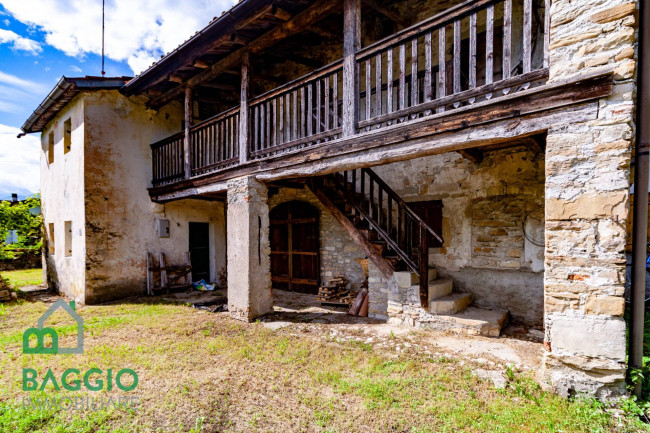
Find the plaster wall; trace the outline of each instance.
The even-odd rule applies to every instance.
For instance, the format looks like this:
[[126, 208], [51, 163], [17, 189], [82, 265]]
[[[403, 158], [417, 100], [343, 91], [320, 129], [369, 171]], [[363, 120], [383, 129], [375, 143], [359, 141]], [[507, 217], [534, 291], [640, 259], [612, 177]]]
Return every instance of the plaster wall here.
[[[85, 192], [84, 198], [86, 217], [87, 247], [86, 272], [86, 302], [97, 302], [120, 297], [144, 293], [146, 286], [146, 253], [151, 252], [157, 257], [159, 252], [165, 252], [169, 263], [181, 263], [189, 246], [188, 222], [210, 222], [211, 252], [211, 279], [215, 279], [218, 273], [225, 265], [225, 225], [223, 203], [192, 200], [183, 200], [172, 204], [162, 205], [151, 202], [147, 190], [151, 177], [151, 157], [150, 144], [177, 132], [181, 125], [181, 107], [173, 104], [158, 111], [148, 110], [145, 106], [114, 91], [99, 91], [86, 95], [85, 116], [86, 127]], [[159, 238], [156, 219], [168, 219], [170, 223], [170, 238]]]
[[[41, 137], [42, 148], [40, 168], [42, 211], [46, 232], [44, 259], [48, 284], [79, 302], [84, 302], [86, 233], [84, 207], [84, 155], [85, 125], [84, 112], [85, 102], [84, 95], [78, 95], [46, 126]], [[71, 122], [71, 147], [69, 152], [64, 153], [64, 124], [69, 118]], [[65, 237], [65, 221], [71, 221], [71, 255], [66, 256]], [[54, 150], [54, 162], [49, 164], [48, 153], [50, 133], [53, 133]], [[54, 238], [54, 255], [50, 251], [52, 234]]]

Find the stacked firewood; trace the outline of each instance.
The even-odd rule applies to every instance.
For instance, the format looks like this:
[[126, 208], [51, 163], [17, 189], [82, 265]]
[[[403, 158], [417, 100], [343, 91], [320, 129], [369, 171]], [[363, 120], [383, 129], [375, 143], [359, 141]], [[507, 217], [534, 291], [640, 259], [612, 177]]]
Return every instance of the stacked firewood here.
[[319, 288], [319, 293], [317, 298], [320, 302], [343, 303], [351, 303], [357, 295], [348, 289], [349, 280], [343, 276], [338, 276], [331, 280], [326, 285]]

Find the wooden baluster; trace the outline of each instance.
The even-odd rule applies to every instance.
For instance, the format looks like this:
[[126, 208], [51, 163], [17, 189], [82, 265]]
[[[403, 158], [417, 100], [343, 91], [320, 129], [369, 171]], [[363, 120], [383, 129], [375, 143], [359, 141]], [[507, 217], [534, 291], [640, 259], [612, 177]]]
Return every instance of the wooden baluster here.
[[323, 131], [329, 130], [330, 120], [330, 95], [329, 76], [323, 77], [324, 97], [324, 126]]
[[427, 236], [426, 230], [423, 225], [419, 224], [419, 281], [419, 288], [421, 304], [422, 308], [428, 310], [428, 283], [427, 279], [428, 273], [428, 259]]
[[545, 7], [544, 12], [544, 48], [543, 68], [549, 68], [550, 62], [550, 53], [549, 49], [550, 41], [550, 14], [551, 0], [544, 0]]
[[380, 52], [375, 59], [375, 95], [375, 116], [380, 116], [382, 113], [382, 57]]
[[[454, 20], [454, 31], [453, 54], [453, 93], [456, 94], [461, 92], [461, 41], [462, 37], [461, 32], [461, 19]], [[460, 102], [456, 102], [452, 105], [456, 108], [460, 106]]]
[[333, 83], [332, 81], [333, 89], [333, 123], [332, 128], [337, 129], [339, 124], [338, 103], [338, 72], [335, 72], [332, 77], [333, 77]]
[[[473, 89], [476, 88], [477, 80], [477, 13], [472, 13], [469, 18], [470, 32], [470, 36], [469, 79], [469, 89]], [[469, 98], [468, 102], [472, 105], [475, 101], [475, 98]]]
[[[433, 99], [432, 76], [432, 33], [428, 31], [425, 35], [425, 42], [424, 46], [425, 56], [425, 65], [424, 88], [424, 101], [429, 103]], [[431, 114], [431, 110], [428, 110], [424, 113], [427, 115]]]
[[[365, 60], [365, 119], [369, 119], [372, 117], [371, 112], [371, 97], [372, 93], [371, 80], [371, 66], [370, 59]], [[367, 131], [370, 128], [366, 128]]]
[[278, 99], [278, 108], [279, 112], [278, 114], [279, 118], [278, 121], [279, 131], [278, 144], [281, 144], [285, 142], [284, 111], [284, 95], [280, 95], [277, 99]]
[[361, 205], [364, 210], [365, 208], [365, 170], [361, 168], [360, 179], [360, 191]]
[[287, 93], [284, 95], [285, 107], [285, 137], [286, 142], [292, 141], [291, 132], [292, 132], [291, 127], [291, 93]]
[[313, 97], [312, 93], [313, 91], [312, 86], [312, 82], [307, 85], [308, 96], [307, 97], [307, 135], [312, 137], [313, 133], [313, 129], [312, 125], [313, 119], [313, 114], [312, 105]]
[[392, 229], [392, 202], [393, 200], [391, 196], [388, 196], [387, 209], [387, 231], [388, 235], [392, 237], [393, 236]]
[[275, 114], [273, 110], [273, 105], [271, 101], [266, 102], [266, 122], [267, 126], [266, 131], [266, 139], [262, 146], [262, 149], [266, 149], [271, 146], [273, 138], [272, 138], [275, 132], [274, 118]]
[[319, 81], [316, 81], [315, 86], [316, 84], [316, 130], [316, 134], [320, 133], [322, 131], [321, 126], [321, 114], [322, 106], [321, 91], [321, 86]]
[[[415, 106], [419, 104], [418, 73], [418, 41], [416, 36], [411, 42], [411, 103], [411, 107]], [[417, 117], [416, 113], [410, 116], [412, 120]]]
[[398, 210], [397, 217], [398, 218], [397, 225], [397, 235], [396, 237], [398, 246], [402, 249], [404, 249], [403, 244], [403, 238], [404, 240], [402, 229], [402, 210], [401, 206], [398, 206]]
[[[494, 72], [493, 68], [494, 62], [494, 50], [493, 46], [494, 42], [494, 5], [488, 5], [486, 12], [486, 61], [485, 84], [492, 84]], [[492, 93], [490, 92], [485, 95], [486, 99], [491, 99]]]
[[[504, 13], [503, 36], [503, 69], [502, 76], [504, 80], [510, 78], [511, 74], [511, 23], [512, 7], [511, 0], [504, 0]], [[505, 94], [509, 94], [510, 88], [506, 88], [501, 91]]]
[[300, 138], [304, 138], [306, 134], [306, 122], [305, 99], [305, 88], [303, 85], [300, 89]]
[[[442, 98], [446, 96], [446, 80], [447, 76], [446, 61], [446, 27], [442, 26], [439, 30], [439, 62], [438, 85], [438, 97]], [[445, 110], [444, 104], [437, 109], [438, 113], [446, 111]]]
[[259, 105], [257, 105], [253, 107], [253, 111], [254, 127], [252, 132], [251, 130], [251, 133], [252, 149], [250, 150], [255, 151], [256, 150], [258, 142], [259, 130]]
[[352, 171], [352, 191], [356, 202], [356, 189], [357, 175], [357, 171], [358, 170], [354, 169]]
[[374, 183], [373, 178], [369, 176], [369, 211], [368, 213], [371, 219], [375, 217], [374, 210]]
[[[393, 47], [389, 47], [387, 53], [387, 114], [393, 112]], [[391, 125], [393, 121], [388, 121], [387, 124]]]
[[523, 74], [527, 73], [531, 71], [532, 57], [532, 0], [524, 0], [523, 34]]
[[380, 228], [382, 227], [383, 215], [383, 189], [380, 184], [379, 186], [378, 184], [378, 204], [377, 208], [378, 212], [377, 218], [378, 220], [378, 224]]
[[298, 139], [298, 111], [297, 92], [295, 89], [292, 93], [292, 101], [293, 105], [292, 110], [293, 110], [292, 115], [292, 139], [294, 140]]
[[260, 104], [261, 108], [260, 121], [261, 127], [259, 144], [257, 150], [261, 150], [263, 148], [263, 144], [265, 140], [266, 135], [268, 134], [267, 129], [268, 131], [268, 118], [267, 107], [265, 103]]
[[[405, 44], [401, 44], [399, 47], [399, 83], [398, 85], [399, 109], [402, 110], [406, 108], [406, 96], [405, 73]], [[400, 118], [400, 122], [404, 120], [403, 118]]]

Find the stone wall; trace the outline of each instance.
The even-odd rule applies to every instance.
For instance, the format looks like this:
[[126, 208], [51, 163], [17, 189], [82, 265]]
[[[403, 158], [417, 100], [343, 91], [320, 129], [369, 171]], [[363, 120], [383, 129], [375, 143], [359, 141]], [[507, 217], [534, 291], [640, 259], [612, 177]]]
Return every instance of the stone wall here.
[[341, 226], [332, 216], [329, 211], [325, 208], [309, 189], [305, 187], [304, 189], [282, 188], [278, 189], [276, 193], [270, 194], [269, 203], [270, 210], [282, 203], [294, 200], [306, 202], [316, 207], [319, 211], [320, 259], [320, 277], [322, 283], [326, 283], [330, 279], [339, 275], [343, 275], [350, 281], [352, 290], [359, 290], [361, 283], [366, 280], [361, 266], [356, 259], [362, 259], [366, 257], [359, 247], [354, 243]]
[[546, 351], [544, 359], [546, 384], [563, 394], [585, 392], [605, 398], [624, 392], [625, 360], [624, 282], [626, 225], [629, 214], [630, 162], [634, 131], [633, 116], [636, 84], [635, 79], [636, 3], [619, 0], [555, 0], [552, 7], [550, 53], [550, 82], [599, 70], [613, 70], [614, 87], [612, 95], [599, 101], [598, 118], [590, 122], [558, 124], [548, 131], [546, 154], [546, 223], [545, 300]]
[[[440, 276], [453, 278], [455, 290], [473, 293], [477, 306], [508, 309], [514, 318], [532, 324], [541, 324], [543, 315], [543, 257], [544, 227], [543, 218], [544, 196], [544, 156], [525, 146], [487, 152], [482, 162], [477, 164], [456, 153], [450, 153], [379, 166], [372, 168], [406, 201], [442, 200], [442, 235], [444, 242], [443, 247], [430, 250], [429, 264], [437, 269]], [[420, 308], [418, 298], [414, 307]]]

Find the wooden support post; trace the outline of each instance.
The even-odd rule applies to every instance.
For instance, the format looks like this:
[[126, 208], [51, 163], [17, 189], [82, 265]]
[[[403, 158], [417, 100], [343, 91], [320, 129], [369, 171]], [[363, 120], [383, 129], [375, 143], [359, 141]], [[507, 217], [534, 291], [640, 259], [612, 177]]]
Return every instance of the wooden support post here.
[[360, 0], [344, 0], [344, 48], [343, 71], [343, 116], [342, 133], [343, 137], [348, 137], [356, 134], [359, 115], [359, 95], [360, 91], [358, 67], [355, 54], [360, 47]]
[[184, 155], [184, 170], [185, 178], [188, 179], [191, 177], [191, 127], [193, 118], [192, 89], [189, 87], [185, 87], [185, 99], [184, 104], [185, 124]]
[[166, 294], [167, 292], [168, 285], [167, 278], [167, 267], [164, 253], [160, 252], [159, 258], [160, 278], [161, 288]]
[[250, 65], [249, 54], [248, 52], [244, 52], [242, 56], [241, 67], [241, 87], [239, 129], [239, 159], [242, 164], [248, 161], [248, 151], [249, 135], [248, 131], [249, 117], [248, 105]]

